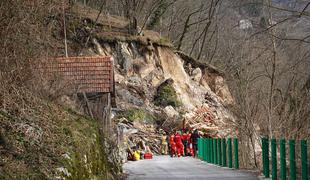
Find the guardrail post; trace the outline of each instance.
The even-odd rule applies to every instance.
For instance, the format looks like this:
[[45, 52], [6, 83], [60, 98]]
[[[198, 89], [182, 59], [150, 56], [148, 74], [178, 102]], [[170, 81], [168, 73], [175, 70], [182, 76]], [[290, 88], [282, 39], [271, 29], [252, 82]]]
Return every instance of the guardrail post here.
[[231, 168], [232, 168], [232, 143], [231, 138], [228, 138], [228, 167]]
[[218, 160], [219, 158], [219, 163], [218, 163], [221, 167], [222, 165], [222, 146], [221, 148], [222, 143], [222, 139], [220, 138], [218, 138], [218, 158], [219, 156]]
[[211, 156], [212, 158], [211, 153], [211, 147], [210, 140], [212, 139], [208, 138], [208, 150], [209, 148], [208, 153], [209, 159], [208, 163], [211, 163]]
[[198, 150], [198, 158], [201, 159], [201, 147], [200, 142], [201, 144], [201, 138], [198, 138], [198, 144], [197, 142]]
[[269, 142], [268, 138], [263, 137], [262, 140], [262, 153], [263, 169], [263, 173], [265, 177], [265, 178], [269, 178], [270, 177], [269, 162]]
[[295, 153], [295, 140], [289, 140], [290, 160], [290, 180], [296, 180], [296, 168]]
[[222, 140], [223, 154], [223, 166], [226, 167], [227, 167], [226, 152], [226, 140], [224, 137]]
[[272, 180], [277, 180], [277, 159], [276, 155], [277, 157], [276, 150], [276, 139], [271, 139], [271, 152], [272, 168]]
[[285, 144], [285, 142], [286, 144], [285, 139], [281, 139], [280, 142], [280, 168], [281, 180], [285, 180], [286, 178], [286, 157]]
[[307, 142], [306, 140], [302, 140], [300, 141], [301, 151], [301, 174], [302, 180], [308, 180], [308, 166], [307, 162], [308, 164], [307, 155]]
[[286, 178], [286, 160], [285, 155], [286, 157], [285, 152], [285, 139], [281, 139], [280, 142], [280, 168], [281, 180], [285, 180]]
[[208, 163], [211, 163], [211, 151], [210, 138], [207, 139], [208, 151], [207, 150], [208, 153]]
[[205, 144], [206, 140], [207, 139], [203, 138], [203, 150], [204, 148], [203, 153], [203, 160], [206, 161], [206, 142]]
[[205, 139], [205, 144], [206, 150], [205, 148], [206, 158], [206, 162], [208, 162], [208, 157], [209, 159], [208, 152], [208, 148], [209, 150], [208, 145], [208, 138]]
[[239, 169], [239, 165], [238, 150], [238, 142], [237, 138], [234, 138], [234, 155], [235, 165], [235, 169]]
[[213, 164], [218, 164], [218, 158], [217, 154], [218, 150], [217, 145], [217, 140], [215, 137], [214, 142], [214, 149], [215, 163]]
[[206, 143], [207, 139], [205, 137], [204, 142], [204, 161], [206, 161], [207, 157], [207, 148]]
[[207, 157], [207, 151], [206, 140], [208, 139], [204, 138], [204, 161], [206, 161]]
[[205, 142], [204, 144], [205, 141], [204, 137], [203, 139], [202, 137], [202, 160], [205, 161]]
[[214, 163], [214, 154], [213, 149], [214, 151], [213, 146], [213, 140], [214, 139], [210, 138], [210, 143], [209, 141], [210, 145], [210, 149], [211, 153], [210, 151], [211, 159], [211, 163]]

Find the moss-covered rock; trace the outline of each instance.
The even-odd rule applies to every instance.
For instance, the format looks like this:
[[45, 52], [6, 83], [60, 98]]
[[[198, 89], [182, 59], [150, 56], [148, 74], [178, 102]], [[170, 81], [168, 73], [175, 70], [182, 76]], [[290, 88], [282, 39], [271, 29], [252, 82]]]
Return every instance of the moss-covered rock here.
[[157, 88], [157, 93], [155, 96], [154, 101], [155, 105], [160, 106], [164, 106], [162, 107], [168, 106], [170, 105], [174, 107], [178, 107], [181, 106], [181, 102], [178, 99], [177, 93], [176, 92], [173, 86], [173, 81], [172, 79], [168, 79]]
[[144, 123], [150, 124], [154, 123], [155, 119], [155, 117], [149, 112], [145, 110], [141, 109], [130, 109], [123, 112], [118, 115], [118, 118], [125, 118], [131, 122], [138, 121]]

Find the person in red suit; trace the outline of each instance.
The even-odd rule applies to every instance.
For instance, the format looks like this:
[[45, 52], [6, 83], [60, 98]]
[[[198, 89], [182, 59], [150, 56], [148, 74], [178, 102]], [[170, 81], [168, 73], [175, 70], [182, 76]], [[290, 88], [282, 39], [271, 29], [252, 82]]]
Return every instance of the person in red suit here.
[[175, 141], [175, 136], [173, 132], [169, 137], [169, 141], [170, 153], [171, 158], [172, 157], [177, 155], [177, 147]]
[[177, 149], [177, 153], [178, 157], [183, 156], [184, 154], [184, 146], [182, 142], [182, 138], [180, 133], [178, 131], [175, 136], [175, 141]]

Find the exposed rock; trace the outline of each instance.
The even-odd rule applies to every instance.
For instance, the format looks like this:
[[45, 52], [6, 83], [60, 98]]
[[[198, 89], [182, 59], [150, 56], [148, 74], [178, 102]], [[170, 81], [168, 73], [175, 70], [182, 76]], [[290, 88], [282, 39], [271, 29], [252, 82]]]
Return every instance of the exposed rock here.
[[163, 111], [164, 111], [165, 115], [169, 118], [172, 118], [180, 116], [179, 115], [179, 113], [171, 106], [166, 106]]
[[130, 85], [141, 86], [142, 80], [140, 77], [136, 76], [132, 76], [128, 78], [128, 83], [132, 84]]
[[128, 44], [123, 42], [118, 42], [118, 50], [117, 52], [119, 63], [123, 69], [125, 71], [126, 75], [131, 75], [133, 72], [133, 61], [131, 57], [131, 53], [129, 51]]
[[150, 85], [150, 86], [154, 87], [158, 87], [160, 84], [161, 83], [165, 80], [164, 77], [162, 70], [159, 68], [154, 69], [150, 74], [149, 72], [149, 75], [144, 78]]
[[142, 63], [139, 65], [139, 69], [138, 72], [141, 77], [144, 78], [149, 75], [152, 71], [154, 71], [155, 68], [156, 70], [155, 64], [151, 63]]
[[125, 77], [120, 74], [116, 71], [114, 71], [114, 78], [115, 82], [120, 83], [122, 83], [125, 79]]
[[169, 49], [167, 48], [158, 47], [157, 49], [161, 67], [162, 67], [165, 79], [169, 79], [170, 78], [174, 80], [174, 87], [178, 95], [184, 106], [188, 109], [192, 109], [194, 108], [196, 104], [201, 104], [200, 100], [190, 96], [187, 92], [190, 92], [189, 88], [190, 84], [190, 78], [183, 68], [183, 64], [180, 58]]
[[224, 81], [224, 78], [220, 76], [217, 76], [215, 79], [215, 84], [214, 82], [215, 88], [215, 93], [223, 100], [225, 104], [232, 104], [234, 101], [230, 92], [227, 85]]
[[121, 98], [122, 100], [133, 104], [137, 106], [142, 106], [144, 103], [142, 99], [135, 96], [130, 93], [131, 92], [125, 89], [118, 89], [117, 91], [116, 89], [117, 96]]
[[100, 44], [99, 43], [96, 38], [92, 38], [92, 42], [95, 46], [98, 53], [99, 54], [103, 56], [106, 56], [107, 55]]
[[129, 126], [126, 124], [122, 123], [118, 123], [118, 127], [122, 132], [124, 135], [128, 135], [133, 134], [138, 132], [138, 130]]
[[202, 77], [202, 72], [200, 68], [196, 68], [192, 71], [192, 75], [191, 76], [194, 81], [199, 82], [200, 82], [200, 81]]

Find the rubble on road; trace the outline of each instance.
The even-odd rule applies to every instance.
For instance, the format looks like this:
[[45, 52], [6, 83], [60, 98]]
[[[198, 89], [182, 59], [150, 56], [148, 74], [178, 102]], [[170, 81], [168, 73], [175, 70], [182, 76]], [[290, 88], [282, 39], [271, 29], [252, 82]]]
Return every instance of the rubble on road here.
[[[131, 149], [139, 149], [143, 151], [144, 152], [150, 151], [154, 154], [159, 154], [160, 152], [160, 134], [159, 130], [156, 129], [154, 125], [142, 124], [138, 122], [133, 122], [133, 123], [124, 118], [123, 117], [119, 123], [118, 122], [118, 127], [122, 133], [123, 137], [122, 138]], [[127, 148], [129, 147], [124, 147]]]

